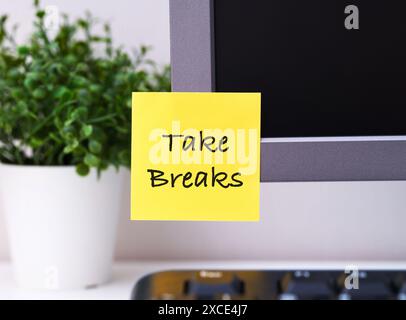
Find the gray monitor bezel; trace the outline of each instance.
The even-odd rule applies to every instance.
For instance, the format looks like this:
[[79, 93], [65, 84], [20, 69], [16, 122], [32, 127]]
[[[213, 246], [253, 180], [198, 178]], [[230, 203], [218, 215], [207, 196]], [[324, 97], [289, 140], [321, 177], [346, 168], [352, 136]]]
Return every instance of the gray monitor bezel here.
[[[361, 136], [357, 137], [329, 137], [265, 138], [261, 139], [261, 182], [302, 181], [381, 181], [406, 180], [406, 136]], [[213, 0], [170, 0], [170, 38], [171, 44], [172, 90], [178, 92], [209, 92], [214, 91], [215, 85], [214, 27], [213, 6]]]

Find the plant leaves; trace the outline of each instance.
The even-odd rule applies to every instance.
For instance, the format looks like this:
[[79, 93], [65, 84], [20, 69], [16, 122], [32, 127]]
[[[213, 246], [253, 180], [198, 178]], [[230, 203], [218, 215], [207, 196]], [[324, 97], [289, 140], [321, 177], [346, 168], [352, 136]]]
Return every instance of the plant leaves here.
[[81, 163], [81, 164], [76, 165], [76, 171], [78, 174], [78, 175], [82, 176], [86, 176], [88, 175], [90, 170], [88, 166], [85, 164]]
[[93, 126], [91, 125], [87, 125], [83, 124], [81, 129], [81, 133], [84, 138], [86, 138], [90, 137], [93, 131]]
[[90, 140], [89, 143], [89, 148], [90, 152], [91, 152], [95, 154], [99, 154], [102, 150], [102, 144], [95, 140]]
[[[131, 91], [170, 91], [170, 77], [169, 68], [158, 69], [157, 64], [147, 58], [148, 47], [140, 47], [131, 58], [124, 50], [113, 45], [110, 28], [108, 24], [104, 28], [94, 28], [96, 20], [89, 15], [70, 20], [67, 15], [62, 15], [63, 20], [52, 39], [48, 37], [45, 24], [46, 13], [38, 0], [34, 0], [35, 14], [32, 32], [24, 43], [15, 41], [13, 32], [9, 31], [6, 24], [7, 16], [0, 16], [0, 103], [0, 162], [43, 165], [74, 165], [79, 175], [88, 175], [90, 168], [96, 167], [98, 173], [112, 165], [117, 167], [130, 165], [131, 123]], [[15, 146], [15, 141], [31, 150], [25, 154]], [[96, 44], [105, 48], [94, 50]]]
[[66, 145], [63, 151], [66, 154], [72, 153], [79, 145], [79, 141], [76, 139], [72, 140], [67, 146]]
[[84, 159], [84, 163], [90, 167], [97, 167], [100, 163], [100, 158], [93, 154], [89, 153], [87, 153]]

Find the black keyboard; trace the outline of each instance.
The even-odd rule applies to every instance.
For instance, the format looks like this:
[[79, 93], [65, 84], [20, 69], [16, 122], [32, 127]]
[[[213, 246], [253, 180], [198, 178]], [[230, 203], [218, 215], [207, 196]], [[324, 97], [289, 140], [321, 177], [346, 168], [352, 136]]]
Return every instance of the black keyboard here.
[[371, 271], [365, 270], [348, 273], [341, 271], [299, 270], [283, 271], [279, 270], [271, 271], [235, 271], [194, 270], [190, 271], [167, 271], [151, 274], [140, 279], [135, 286], [130, 297], [135, 300], [262, 300], [373, 300], [380, 299], [406, 300], [406, 271]]

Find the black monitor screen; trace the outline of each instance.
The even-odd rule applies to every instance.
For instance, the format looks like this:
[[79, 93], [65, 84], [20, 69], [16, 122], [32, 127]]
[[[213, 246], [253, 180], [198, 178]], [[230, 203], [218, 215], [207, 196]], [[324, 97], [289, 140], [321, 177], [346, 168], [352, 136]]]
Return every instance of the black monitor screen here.
[[215, 90], [221, 92], [262, 92], [262, 137], [354, 136], [387, 135], [406, 135], [406, 0], [214, 0]]

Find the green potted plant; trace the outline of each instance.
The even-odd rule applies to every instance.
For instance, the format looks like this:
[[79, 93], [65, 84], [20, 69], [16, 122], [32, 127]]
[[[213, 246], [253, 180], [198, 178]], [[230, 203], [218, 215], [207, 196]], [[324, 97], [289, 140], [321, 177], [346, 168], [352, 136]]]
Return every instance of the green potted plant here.
[[34, 29], [29, 41], [22, 45], [15, 44], [13, 35], [6, 26], [7, 16], [0, 16], [0, 135], [0, 208], [5, 212], [16, 279], [22, 286], [40, 288], [73, 288], [97, 285], [108, 280], [110, 276], [118, 214], [122, 197], [123, 178], [127, 175], [130, 164], [131, 122], [131, 91], [170, 91], [168, 67], [162, 70], [146, 58], [148, 49], [141, 46], [133, 59], [121, 49], [113, 47], [109, 25], [104, 25], [104, 34], [94, 34], [93, 29], [95, 21], [89, 14], [82, 18], [71, 21], [65, 14], [53, 37], [48, 34], [44, 21], [46, 13], [35, 0]]

